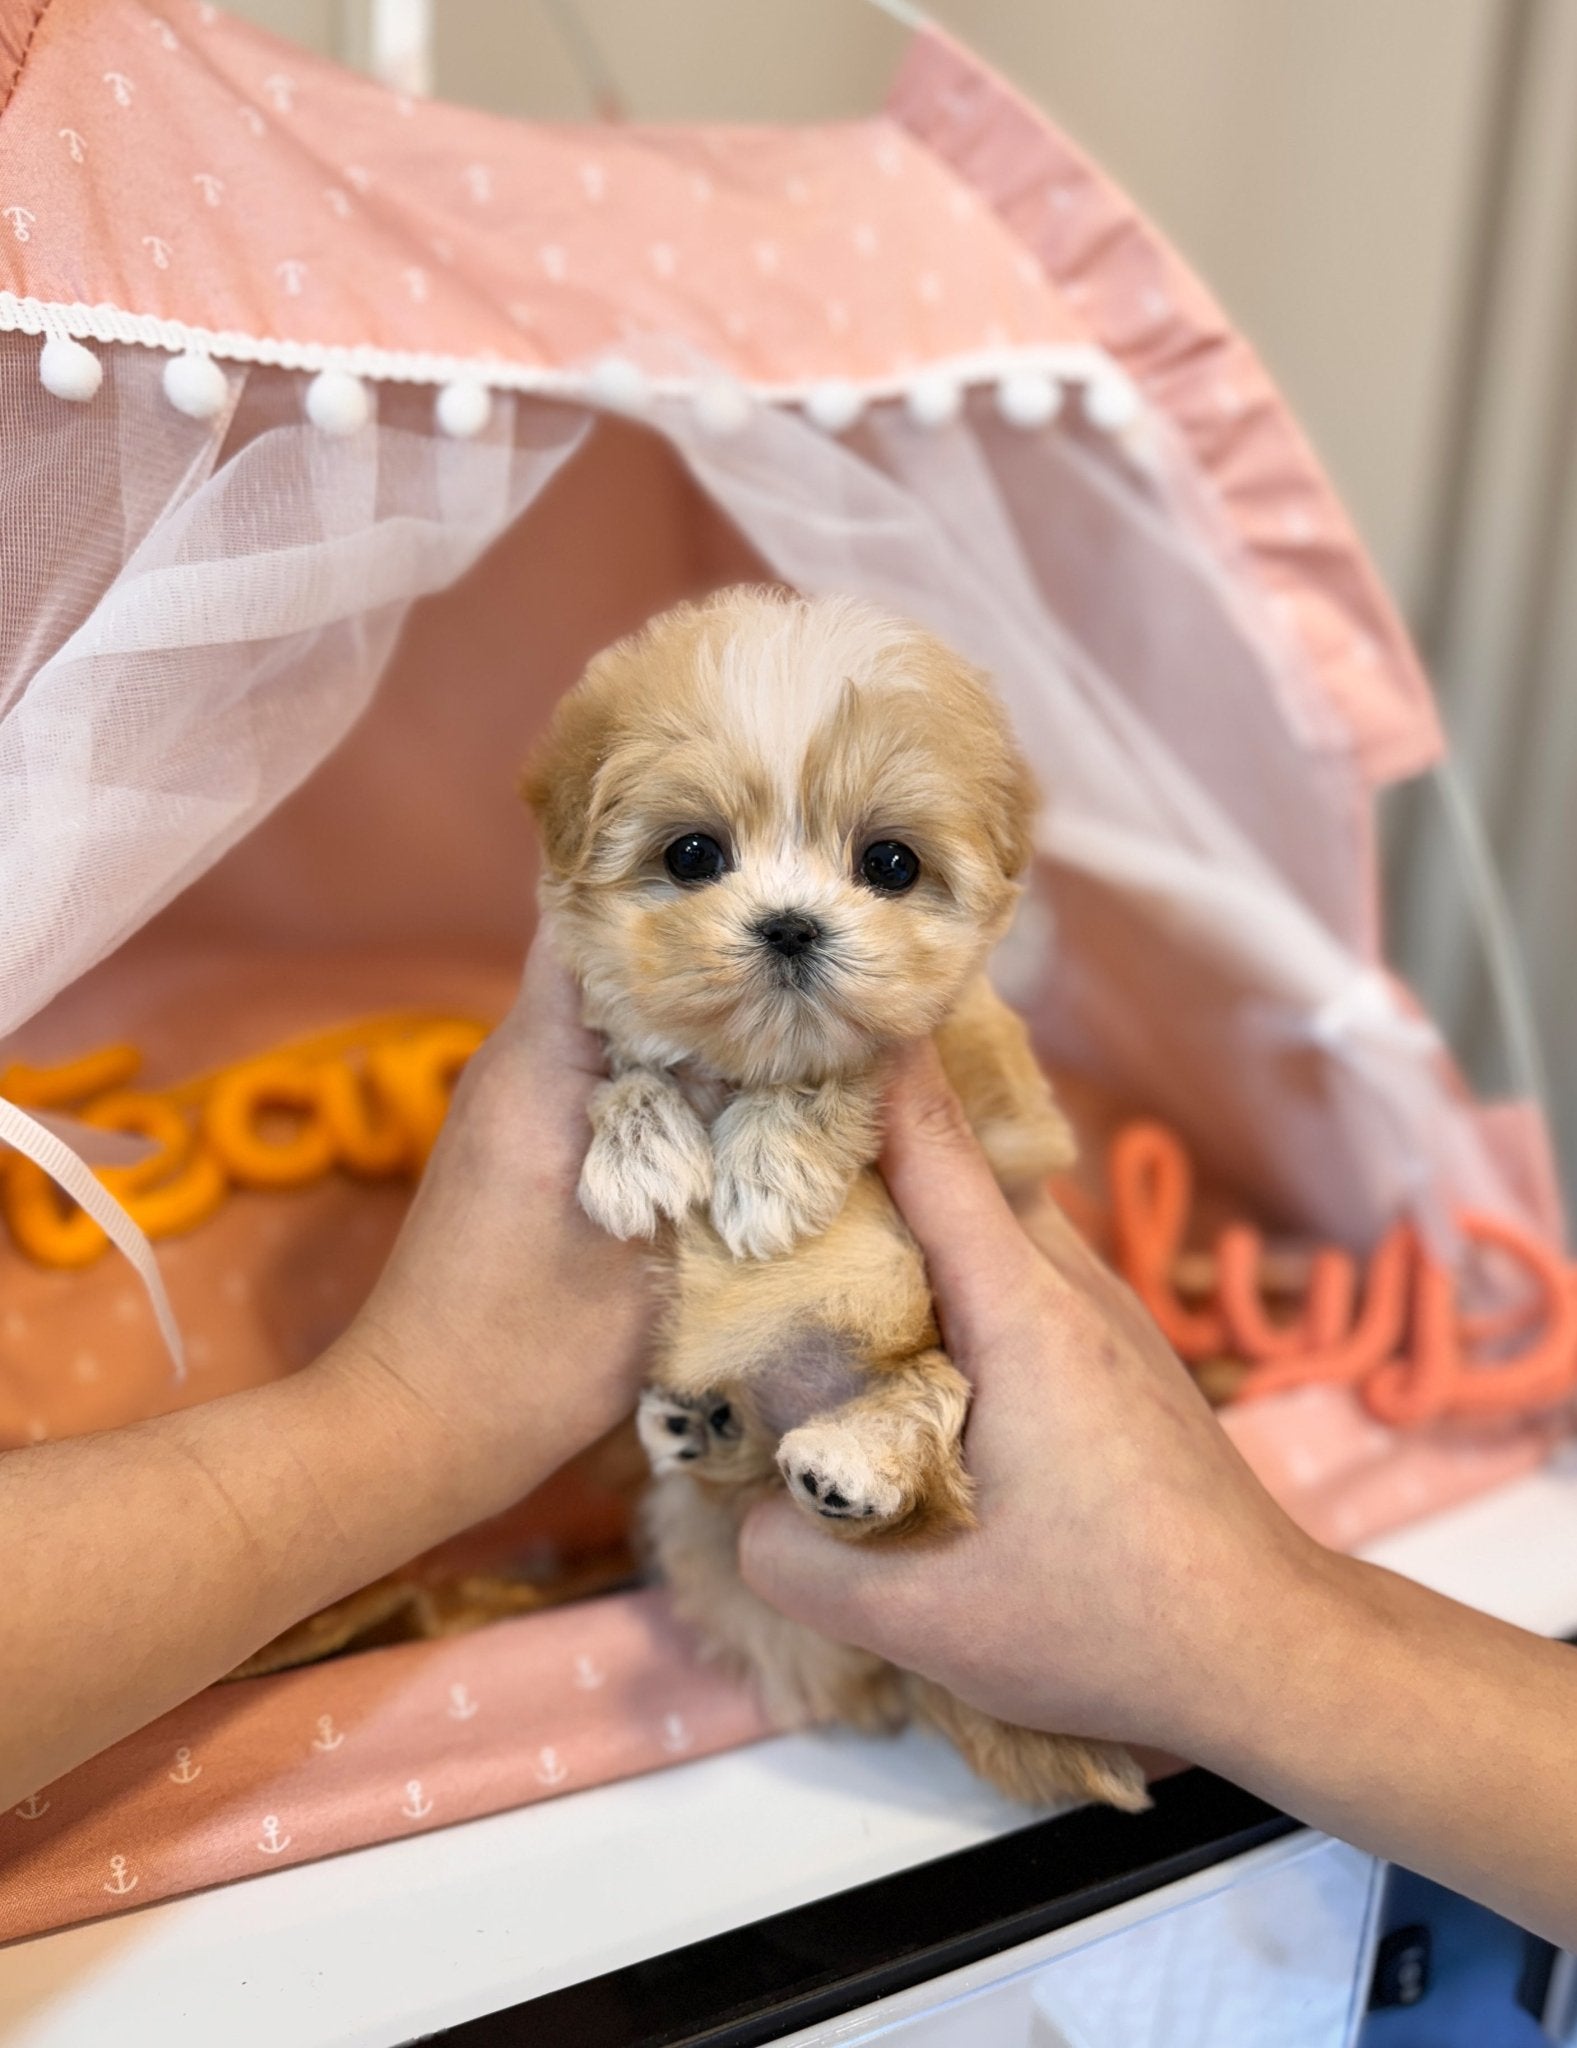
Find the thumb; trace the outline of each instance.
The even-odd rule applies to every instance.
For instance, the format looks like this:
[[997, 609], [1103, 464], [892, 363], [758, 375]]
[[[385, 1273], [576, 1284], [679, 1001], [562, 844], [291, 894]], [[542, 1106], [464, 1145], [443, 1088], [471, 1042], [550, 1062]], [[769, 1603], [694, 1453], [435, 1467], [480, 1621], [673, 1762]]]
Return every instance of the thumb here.
[[885, 1654], [884, 1640], [891, 1632], [896, 1587], [905, 1575], [905, 1554], [842, 1543], [813, 1525], [786, 1499], [776, 1495], [754, 1505], [741, 1530], [738, 1557], [741, 1576], [750, 1590], [785, 1615], [837, 1641]]
[[888, 1098], [888, 1119], [880, 1166], [888, 1190], [921, 1248], [944, 1324], [988, 1327], [993, 1312], [1036, 1265], [1036, 1257], [975, 1136], [931, 1041], [907, 1049], [895, 1063]]
[[526, 958], [520, 987], [513, 1005], [492, 1036], [497, 1045], [526, 1048], [545, 1056], [554, 1066], [575, 1074], [606, 1075], [606, 1057], [596, 1035], [582, 1023], [583, 999], [579, 985], [559, 954], [549, 922], [545, 918], [538, 926]]

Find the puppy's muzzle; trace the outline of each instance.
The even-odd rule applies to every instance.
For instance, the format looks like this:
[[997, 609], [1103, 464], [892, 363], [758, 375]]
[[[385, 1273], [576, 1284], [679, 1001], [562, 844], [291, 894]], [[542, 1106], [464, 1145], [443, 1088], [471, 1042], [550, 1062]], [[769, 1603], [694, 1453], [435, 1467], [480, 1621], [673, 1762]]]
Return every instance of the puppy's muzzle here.
[[801, 913], [783, 910], [764, 918], [755, 926], [756, 935], [762, 944], [787, 960], [795, 960], [810, 952], [824, 937], [823, 929], [816, 920]]

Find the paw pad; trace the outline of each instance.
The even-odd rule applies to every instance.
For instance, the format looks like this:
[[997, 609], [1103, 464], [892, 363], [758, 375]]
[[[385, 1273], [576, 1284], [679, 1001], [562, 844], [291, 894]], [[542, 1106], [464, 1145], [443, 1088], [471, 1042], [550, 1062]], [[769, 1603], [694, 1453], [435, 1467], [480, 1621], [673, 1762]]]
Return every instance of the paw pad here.
[[654, 1473], [660, 1474], [678, 1464], [692, 1463], [704, 1457], [716, 1442], [732, 1442], [744, 1433], [730, 1403], [708, 1396], [693, 1398], [673, 1394], [662, 1388], [649, 1388], [642, 1394], [637, 1412], [637, 1431]]
[[789, 1433], [778, 1448], [778, 1467], [791, 1493], [823, 1518], [845, 1521], [894, 1520], [908, 1505], [902, 1485], [850, 1428], [834, 1424], [809, 1424]]

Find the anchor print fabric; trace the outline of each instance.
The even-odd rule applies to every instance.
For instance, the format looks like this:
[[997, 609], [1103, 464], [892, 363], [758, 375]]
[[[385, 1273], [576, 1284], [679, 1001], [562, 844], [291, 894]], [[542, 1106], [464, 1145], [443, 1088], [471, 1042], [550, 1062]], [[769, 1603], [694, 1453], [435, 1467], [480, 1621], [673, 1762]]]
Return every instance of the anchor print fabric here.
[[750, 1695], [698, 1662], [660, 1594], [642, 1591], [493, 1626], [457, 1641], [392, 1647], [301, 1671], [210, 1690], [0, 1816], [0, 1940], [9, 1940], [302, 1861], [487, 1814], [739, 1745], [767, 1732]]

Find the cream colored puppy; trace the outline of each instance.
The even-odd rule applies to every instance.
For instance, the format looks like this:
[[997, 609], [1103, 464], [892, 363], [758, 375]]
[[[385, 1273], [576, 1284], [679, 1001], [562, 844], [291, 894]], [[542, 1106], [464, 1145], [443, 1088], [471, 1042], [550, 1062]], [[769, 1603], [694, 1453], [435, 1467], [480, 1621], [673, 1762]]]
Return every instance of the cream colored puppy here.
[[648, 1526], [678, 1607], [712, 1648], [752, 1675], [782, 1725], [832, 1717], [893, 1728], [915, 1713], [943, 1729], [983, 1775], [1014, 1795], [1038, 1801], [1095, 1796], [1132, 1809], [1146, 1803], [1141, 1773], [1121, 1748], [1002, 1727], [920, 1679], [817, 1636], [756, 1600], [737, 1576], [737, 1530], [750, 1501], [775, 1484], [845, 1538], [882, 1541], [971, 1523], [971, 1488], [959, 1454], [970, 1390], [941, 1348], [922, 1258], [875, 1172], [882, 1054], [931, 1033], [1002, 1184], [1029, 1186], [1072, 1159], [1072, 1141], [1015, 1016], [991, 993], [981, 967], [1009, 920], [1029, 853], [1032, 785], [988, 684], [929, 634], [858, 603], [739, 588], [664, 615], [599, 656], [559, 707], [525, 785], [545, 839], [544, 906], [608, 1049], [611, 1077], [595, 1097], [580, 1200], [616, 1236], [659, 1239], [672, 1280], [657, 1370], [638, 1419], [656, 1474]]

